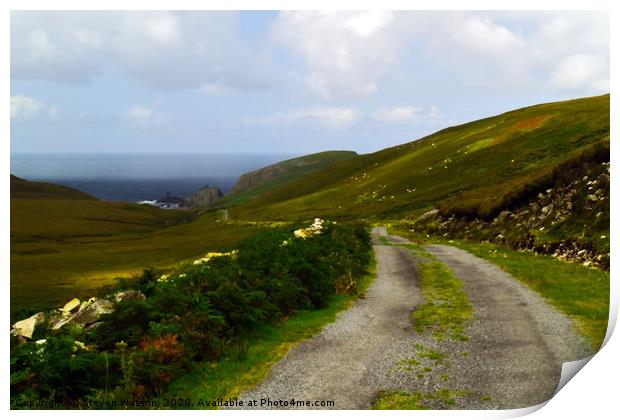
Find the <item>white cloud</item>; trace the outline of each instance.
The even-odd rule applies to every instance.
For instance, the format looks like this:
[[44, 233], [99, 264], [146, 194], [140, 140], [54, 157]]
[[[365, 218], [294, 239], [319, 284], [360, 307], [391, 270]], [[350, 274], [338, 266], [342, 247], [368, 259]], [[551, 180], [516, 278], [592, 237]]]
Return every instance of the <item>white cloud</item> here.
[[307, 67], [307, 72], [302, 77], [309, 89], [324, 98], [340, 97], [367, 97], [378, 91], [378, 83], [398, 61], [401, 43], [406, 40], [393, 36], [391, 23], [394, 15], [390, 12], [301, 12], [281, 12], [273, 27], [273, 36], [278, 44], [290, 50], [297, 56], [301, 58]]
[[164, 119], [162, 115], [151, 108], [140, 105], [133, 105], [130, 109], [125, 112], [121, 122], [123, 127], [142, 129], [151, 128], [160, 126], [164, 123]]
[[179, 42], [181, 38], [181, 30], [179, 26], [179, 21], [177, 17], [171, 14], [165, 14], [152, 17], [153, 18], [148, 17], [144, 19], [143, 26], [145, 34], [160, 44], [165, 45], [170, 45]]
[[16, 95], [10, 97], [10, 115], [11, 119], [18, 119], [25, 120], [37, 117], [45, 117], [54, 118], [59, 115], [58, 109], [54, 106], [50, 106], [40, 100], [30, 97], [20, 95]]
[[[237, 89], [260, 89], [277, 87], [295, 80], [318, 97], [331, 100], [372, 97], [392, 80], [403, 80], [402, 72], [407, 71], [407, 79], [423, 78], [432, 69], [459, 83], [503, 93], [521, 92], [525, 89], [564, 91], [574, 94], [588, 94], [608, 89], [609, 71], [609, 18], [605, 12], [386, 12], [378, 11], [328, 12], [306, 11], [282, 12], [270, 23], [269, 37], [261, 42], [242, 37], [239, 14], [232, 12], [207, 11], [179, 12], [155, 11], [151, 12], [13, 12], [11, 16], [11, 76], [16, 79], [35, 79], [68, 83], [84, 83], [99, 75], [104, 67], [118, 68], [129, 77], [155, 89], [199, 89], [207, 94], [227, 92]], [[275, 62], [272, 57], [284, 58]]]
[[398, 107], [386, 108], [382, 108], [376, 111], [373, 115], [373, 119], [382, 123], [399, 124], [409, 123], [422, 120], [435, 119], [440, 116], [440, 112], [439, 108], [435, 106], [431, 106], [427, 108], [416, 106], [396, 106]]
[[525, 46], [526, 42], [517, 35], [505, 27], [497, 24], [488, 18], [482, 18], [475, 16], [466, 16], [463, 21], [458, 24], [458, 32], [453, 31], [454, 38], [456, 42], [469, 48], [486, 53], [503, 53], [512, 51], [517, 48]]
[[313, 126], [318, 124], [323, 127], [332, 128], [345, 128], [355, 123], [358, 119], [358, 115], [357, 111], [351, 108], [343, 107], [312, 107], [292, 110], [261, 118], [249, 118], [244, 121], [247, 123], [252, 124], [256, 123], [284, 125], [303, 124]]
[[597, 55], [587, 54], [576, 54], [568, 57], [561, 61], [553, 71], [550, 77], [550, 84], [553, 88], [573, 90], [587, 88], [596, 90], [605, 91], [609, 89], [609, 80], [607, 76], [609, 69], [609, 63], [605, 58]]
[[374, 114], [374, 118], [380, 121], [385, 122], [405, 122], [410, 121], [419, 116], [422, 112], [424, 108], [413, 106], [403, 106], [399, 107], [389, 108], [384, 108], [379, 110]]
[[107, 66], [117, 68], [133, 79], [157, 89], [174, 89], [197, 88], [204, 85], [219, 85], [234, 89], [259, 89], [274, 85], [281, 78], [266, 49], [250, 45], [241, 38], [238, 13], [217, 11], [169, 12], [163, 11], [131, 12], [13, 12], [11, 16], [11, 77], [17, 79], [35, 79], [67, 83], [85, 83], [97, 76]]

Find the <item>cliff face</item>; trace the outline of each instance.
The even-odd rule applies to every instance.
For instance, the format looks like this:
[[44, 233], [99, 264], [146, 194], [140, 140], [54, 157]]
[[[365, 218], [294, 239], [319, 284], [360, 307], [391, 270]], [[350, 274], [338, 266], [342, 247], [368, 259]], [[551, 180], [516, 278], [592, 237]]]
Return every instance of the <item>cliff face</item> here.
[[185, 201], [189, 207], [198, 207], [211, 204], [221, 199], [224, 195], [217, 187], [213, 187], [207, 185], [200, 190], [196, 193], [189, 197], [185, 199]]
[[287, 171], [283, 166], [277, 164], [241, 175], [231, 192], [239, 192], [254, 187], [263, 183], [268, 180], [273, 179]]
[[230, 193], [237, 193], [252, 189], [273, 180], [275, 182], [284, 182], [299, 178], [314, 172], [318, 171], [338, 162], [355, 157], [358, 153], [351, 151], [327, 151], [303, 156], [287, 160], [241, 175]]

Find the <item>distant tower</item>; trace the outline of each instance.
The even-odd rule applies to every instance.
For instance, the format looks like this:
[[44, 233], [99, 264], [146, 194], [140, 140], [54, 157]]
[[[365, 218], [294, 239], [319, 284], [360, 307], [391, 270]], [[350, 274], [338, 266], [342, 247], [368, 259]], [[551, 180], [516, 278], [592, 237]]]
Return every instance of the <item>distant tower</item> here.
[[170, 191], [167, 191], [166, 196], [166, 198], [170, 198]]

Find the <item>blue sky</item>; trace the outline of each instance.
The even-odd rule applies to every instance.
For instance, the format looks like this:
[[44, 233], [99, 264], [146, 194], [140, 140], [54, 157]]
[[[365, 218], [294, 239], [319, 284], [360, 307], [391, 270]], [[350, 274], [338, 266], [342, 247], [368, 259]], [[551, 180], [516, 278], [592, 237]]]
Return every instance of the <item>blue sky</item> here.
[[599, 94], [609, 92], [609, 22], [606, 13], [582, 12], [271, 12], [14, 12], [11, 16], [11, 152], [84, 153], [269, 153], [303, 154], [325, 150], [354, 150], [365, 153], [409, 141], [445, 127], [537, 103]]

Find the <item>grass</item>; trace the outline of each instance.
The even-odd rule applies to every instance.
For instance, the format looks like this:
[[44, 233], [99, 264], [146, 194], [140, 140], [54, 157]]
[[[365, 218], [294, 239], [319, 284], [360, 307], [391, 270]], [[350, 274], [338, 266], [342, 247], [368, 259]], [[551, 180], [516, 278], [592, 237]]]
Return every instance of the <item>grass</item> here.
[[397, 391], [383, 392], [379, 395], [378, 399], [373, 405], [372, 409], [383, 410], [420, 410], [444, 408], [449, 408], [455, 404], [455, 398], [461, 397], [467, 395], [467, 391], [459, 390], [450, 390], [446, 388], [442, 388], [434, 392], [419, 392], [409, 393], [402, 391]]
[[529, 252], [520, 252], [504, 247], [484, 243], [478, 244], [461, 241], [454, 241], [456, 245], [481, 258], [491, 261], [540, 294], [551, 304], [575, 320], [580, 333], [587, 338], [594, 349], [600, 348], [605, 336], [609, 316], [610, 276], [608, 272], [593, 268], [587, 268], [575, 263], [559, 261], [550, 256], [536, 255]]
[[326, 325], [334, 321], [339, 312], [350, 307], [357, 296], [361, 298], [376, 276], [376, 262], [373, 257], [366, 275], [359, 279], [358, 296], [336, 295], [326, 307], [320, 309], [299, 311], [280, 323], [261, 327], [240, 343], [237, 348], [216, 362], [206, 362], [196, 366], [191, 373], [182, 377], [171, 384], [163, 398], [199, 400], [208, 401], [235, 398], [244, 390], [258, 385], [270, 371], [272, 366], [288, 353], [294, 345], [317, 334]]
[[288, 183], [326, 168], [335, 163], [358, 156], [355, 152], [349, 151], [328, 151], [324, 152], [302, 156], [277, 163], [247, 174], [242, 175], [240, 181], [248, 184], [240, 188], [239, 183], [233, 192], [227, 195], [221, 200], [216, 203], [213, 207], [218, 208], [234, 206], [250, 202], [263, 195]]
[[59, 305], [74, 297], [88, 298], [99, 286], [113, 282], [116, 277], [125, 277], [141, 273], [144, 267], [149, 266], [164, 269], [174, 266], [182, 260], [201, 256], [208, 251], [230, 247], [242, 239], [266, 227], [260, 224], [225, 224], [217, 221], [218, 212], [210, 212], [199, 216], [187, 211], [164, 210], [128, 203], [99, 201], [92, 199], [77, 199], [56, 196], [48, 198], [11, 198], [11, 313], [40, 305]]
[[526, 190], [527, 185], [534, 184], [559, 165], [595, 145], [609, 145], [609, 94], [597, 97], [539, 105], [509, 112], [493, 117], [446, 129], [419, 140], [369, 154], [356, 157], [334, 164], [330, 168], [285, 184], [262, 195], [249, 205], [242, 205], [236, 210], [246, 218], [277, 220], [315, 217], [393, 219], [416, 216], [432, 206], [438, 206], [448, 211], [451, 207], [476, 209], [486, 214], [504, 203], [504, 199], [516, 190]]
[[412, 249], [417, 255], [419, 259], [418, 269], [420, 274], [420, 283], [422, 294], [426, 302], [415, 309], [412, 313], [414, 329], [418, 332], [431, 331], [438, 340], [442, 340], [448, 337], [455, 340], [464, 341], [469, 340], [464, 331], [466, 323], [473, 315], [473, 309], [463, 288], [461, 281], [442, 263], [436, 260], [433, 255], [425, 251], [416, 244], [407, 244], [402, 246]]

